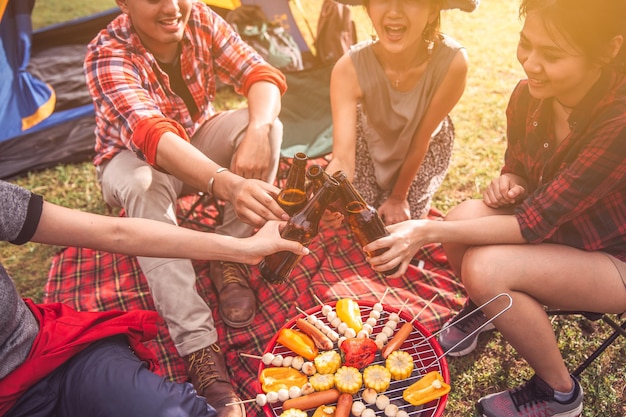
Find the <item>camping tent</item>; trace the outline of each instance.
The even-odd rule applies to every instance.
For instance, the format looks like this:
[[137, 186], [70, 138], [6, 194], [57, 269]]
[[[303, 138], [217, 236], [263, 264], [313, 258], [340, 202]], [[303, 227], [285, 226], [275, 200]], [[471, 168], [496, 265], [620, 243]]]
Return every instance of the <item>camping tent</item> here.
[[[60, 163], [68, 163], [89, 160], [94, 152], [93, 132], [95, 127], [93, 107], [85, 85], [82, 65], [87, 43], [120, 12], [117, 8], [82, 18], [62, 23], [33, 32], [30, 19], [35, 0], [0, 0], [0, 72], [2, 76], [0, 87], [0, 126], [0, 178], [10, 178], [32, 170], [42, 169]], [[306, 139], [300, 124], [301, 118], [310, 119], [311, 115], [306, 113], [306, 108], [298, 108], [301, 104], [299, 98], [311, 96], [324, 106], [328, 103], [327, 90], [319, 87], [320, 74], [305, 72], [301, 74], [287, 74], [289, 84], [294, 86], [285, 98], [285, 112], [281, 116], [285, 125], [285, 155], [292, 155], [296, 151], [313, 151], [318, 154], [329, 150], [329, 135], [330, 115], [328, 111], [315, 121], [304, 121], [313, 140]], [[242, 4], [255, 4], [260, 6], [270, 21], [280, 23], [287, 28], [303, 53], [310, 54], [310, 50], [299, 29], [289, 6], [289, 0], [202, 0], [223, 15]], [[314, 76], [318, 83], [308, 84], [305, 79]], [[329, 69], [325, 69], [320, 80], [325, 80]]]
[[87, 42], [114, 17], [119, 14], [119, 10], [113, 10], [51, 27], [32, 33], [31, 14], [35, 0], [5, 0], [0, 22], [0, 72], [2, 76], [0, 87], [0, 126], [0, 178], [8, 178], [32, 170], [48, 167], [55, 164], [88, 160], [93, 153], [94, 140], [93, 133], [95, 126], [93, 106], [85, 86], [82, 64]]

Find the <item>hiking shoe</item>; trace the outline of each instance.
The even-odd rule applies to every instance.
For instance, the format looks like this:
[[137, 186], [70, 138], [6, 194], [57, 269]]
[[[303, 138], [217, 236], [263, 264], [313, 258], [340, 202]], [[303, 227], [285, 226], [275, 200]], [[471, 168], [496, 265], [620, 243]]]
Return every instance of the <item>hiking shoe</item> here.
[[[217, 412], [219, 417], [246, 417], [245, 409], [231, 384], [229, 375], [225, 364], [225, 360], [220, 348], [216, 343], [208, 347], [203, 348], [183, 358], [189, 374], [192, 383], [198, 394], [206, 398], [207, 403], [213, 407]], [[238, 402], [238, 404], [226, 406], [227, 403]]]
[[477, 348], [478, 336], [482, 333], [496, 328], [491, 322], [471, 336], [470, 335], [489, 320], [477, 307], [473, 302], [469, 301], [465, 307], [455, 316], [448, 321], [443, 327], [444, 330], [438, 335], [438, 341], [442, 349], [447, 355], [455, 357], [463, 356], [468, 354]]
[[489, 395], [480, 399], [476, 406], [476, 415], [482, 417], [577, 417], [581, 415], [583, 407], [583, 391], [578, 381], [572, 377], [575, 385], [574, 392], [572, 399], [566, 402], [560, 402], [554, 398], [554, 390], [546, 383], [535, 375], [531, 379], [521, 386], [507, 391]]
[[246, 279], [247, 271], [243, 265], [230, 262], [212, 261], [210, 270], [211, 278], [217, 290], [219, 299], [219, 313], [225, 323], [232, 328], [241, 328], [249, 326], [253, 322], [256, 311], [256, 298]]

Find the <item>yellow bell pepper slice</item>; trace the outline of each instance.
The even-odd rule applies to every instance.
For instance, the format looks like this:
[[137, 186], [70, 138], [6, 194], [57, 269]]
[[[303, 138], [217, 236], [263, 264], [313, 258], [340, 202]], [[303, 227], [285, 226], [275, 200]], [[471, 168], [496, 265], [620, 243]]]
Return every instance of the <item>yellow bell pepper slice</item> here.
[[362, 330], [363, 326], [360, 309], [358, 303], [351, 299], [345, 298], [337, 301], [335, 308], [337, 316], [340, 320], [344, 322], [358, 334], [360, 330]]
[[441, 374], [437, 371], [431, 371], [425, 375], [413, 384], [406, 388], [403, 392], [403, 397], [405, 401], [415, 406], [424, 404], [429, 402], [446, 394], [450, 391], [450, 385], [446, 384]]
[[277, 338], [277, 342], [291, 350], [297, 354], [311, 361], [313, 361], [318, 354], [318, 349], [311, 338], [303, 332], [288, 328], [281, 329]]
[[308, 382], [308, 377], [296, 369], [289, 367], [269, 367], [263, 369], [260, 374], [259, 379], [263, 391], [267, 393], [272, 391], [277, 392], [280, 388], [288, 389], [294, 386], [301, 387]]

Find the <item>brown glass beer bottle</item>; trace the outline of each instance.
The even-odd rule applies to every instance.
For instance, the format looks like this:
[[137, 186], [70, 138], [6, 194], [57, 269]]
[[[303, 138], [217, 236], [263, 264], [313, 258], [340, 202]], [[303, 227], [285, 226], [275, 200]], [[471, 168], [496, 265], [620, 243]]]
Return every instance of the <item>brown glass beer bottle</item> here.
[[278, 204], [291, 216], [302, 209], [307, 204], [307, 196], [305, 186], [307, 163], [308, 158], [306, 154], [302, 152], [298, 152], [294, 156], [287, 178], [285, 185], [278, 195], [277, 200]]
[[[287, 223], [281, 232], [281, 236], [286, 239], [297, 241], [307, 247], [317, 234], [320, 220], [326, 208], [336, 197], [335, 192], [339, 183], [332, 178], [328, 178], [325, 182], [320, 190], [311, 198], [303, 209], [292, 216]], [[302, 256], [286, 251], [281, 251], [265, 257], [259, 265], [259, 269], [264, 279], [268, 282], [274, 284], [284, 283], [287, 280], [296, 264], [298, 263]]]
[[[338, 199], [342, 204], [342, 211], [351, 229], [357, 240], [362, 247], [369, 243], [389, 234], [385, 226], [376, 209], [367, 203], [350, 182], [344, 172], [338, 172], [332, 175], [339, 182], [338, 193]], [[389, 270], [382, 272], [386, 275], [391, 275], [399, 270], [399, 265]], [[381, 249], [371, 253], [366, 254], [371, 257], [379, 255], [388, 249]]]
[[[328, 173], [318, 164], [313, 164], [307, 168], [307, 179], [309, 180], [311, 192], [314, 194], [320, 189], [323, 184], [329, 177]], [[338, 198], [337, 198], [332, 202], [328, 205], [327, 209], [333, 212], [341, 211], [341, 204]], [[337, 174], [342, 171], [338, 171], [334, 174]]]
[[306, 172], [306, 176], [309, 181], [311, 193], [314, 194], [320, 189], [325, 181], [328, 177], [328, 176], [322, 167], [318, 164], [313, 164], [308, 167]]

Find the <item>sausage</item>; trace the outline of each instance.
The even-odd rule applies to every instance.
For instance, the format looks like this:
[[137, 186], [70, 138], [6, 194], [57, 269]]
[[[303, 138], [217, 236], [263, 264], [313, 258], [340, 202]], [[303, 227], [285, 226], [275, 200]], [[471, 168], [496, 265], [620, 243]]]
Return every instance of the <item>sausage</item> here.
[[409, 322], [405, 322], [388, 343], [384, 347], [381, 353], [382, 356], [385, 360], [393, 351], [398, 350], [411, 333], [413, 328], [413, 324]]
[[319, 349], [324, 350], [331, 350], [333, 347], [333, 343], [330, 338], [319, 329], [304, 319], [300, 318], [295, 323], [297, 328], [312, 338], [315, 344]]
[[314, 392], [303, 396], [286, 400], [282, 406], [284, 410], [286, 410], [294, 408], [302, 410], [306, 410], [319, 407], [321, 405], [330, 404], [336, 402], [340, 395], [339, 391], [333, 388], [327, 390]]
[[353, 397], [351, 394], [346, 393], [342, 393], [337, 400], [337, 404], [334, 417], [349, 417], [351, 412]]

